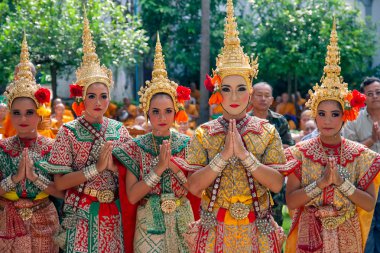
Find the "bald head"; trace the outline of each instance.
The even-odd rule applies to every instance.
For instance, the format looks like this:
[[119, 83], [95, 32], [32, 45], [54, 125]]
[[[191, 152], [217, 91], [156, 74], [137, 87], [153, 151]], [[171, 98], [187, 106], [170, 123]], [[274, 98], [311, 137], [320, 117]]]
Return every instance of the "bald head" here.
[[267, 88], [270, 90], [270, 94], [272, 97], [273, 89], [271, 86], [271, 85], [266, 82], [260, 82], [253, 85], [253, 90], [260, 88]]

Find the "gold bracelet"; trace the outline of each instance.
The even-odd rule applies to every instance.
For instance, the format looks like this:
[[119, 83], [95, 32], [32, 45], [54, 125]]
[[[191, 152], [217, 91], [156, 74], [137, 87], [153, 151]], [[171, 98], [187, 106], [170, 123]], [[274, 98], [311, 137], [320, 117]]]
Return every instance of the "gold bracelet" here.
[[345, 179], [343, 183], [339, 186], [337, 187], [340, 192], [345, 196], [348, 197], [354, 194], [356, 187], [347, 179]]
[[307, 196], [311, 199], [313, 199], [322, 193], [322, 191], [317, 185], [316, 181], [314, 181], [314, 182], [305, 187], [305, 192]]
[[13, 182], [12, 177], [12, 175], [9, 175], [9, 176], [1, 181], [0, 185], [2, 189], [6, 192], [9, 192], [13, 190], [16, 186], [17, 185]]
[[228, 161], [224, 161], [219, 152], [211, 161], [209, 164], [210, 168], [215, 172], [219, 174], [220, 173], [222, 172], [227, 165], [228, 163]]
[[187, 179], [184, 173], [180, 170], [175, 174], [175, 176], [180, 183], [182, 185], [187, 183]]
[[257, 158], [251, 153], [249, 153], [249, 155], [245, 159], [241, 161], [244, 167], [252, 174], [261, 164]]
[[99, 173], [97, 169], [95, 164], [93, 164], [89, 166], [84, 168], [83, 171], [85, 177], [87, 181], [88, 181], [96, 177]]
[[151, 188], [153, 188], [160, 182], [161, 178], [161, 177], [157, 175], [154, 171], [153, 169], [149, 174], [147, 174], [143, 177], [143, 181]]

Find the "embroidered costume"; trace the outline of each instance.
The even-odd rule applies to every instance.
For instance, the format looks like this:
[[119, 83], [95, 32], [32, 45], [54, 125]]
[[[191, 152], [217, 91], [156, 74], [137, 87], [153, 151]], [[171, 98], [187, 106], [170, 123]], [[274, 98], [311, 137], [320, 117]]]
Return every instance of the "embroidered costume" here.
[[[225, 144], [229, 123], [225, 118], [221, 117], [206, 123], [197, 128], [190, 144], [187, 159], [189, 169], [197, 170], [202, 169], [208, 165], [214, 172], [216, 166], [219, 174], [211, 185], [203, 191], [201, 199], [201, 219], [191, 225], [190, 229], [187, 233], [187, 240], [193, 252], [255, 252], [280, 252], [284, 238], [283, 230], [276, 224], [271, 215], [271, 207], [273, 203], [269, 190], [255, 179], [248, 168], [258, 163], [274, 166], [285, 162], [285, 157], [282, 148], [281, 140], [274, 126], [264, 120], [247, 115], [243, 118], [236, 121], [236, 126], [246, 149], [256, 160], [252, 159], [253, 163], [243, 165], [243, 161], [235, 157], [230, 158], [228, 162], [219, 158]], [[224, 45], [216, 63], [217, 68], [213, 73], [213, 78], [207, 76], [205, 83], [206, 88], [213, 92], [208, 104], [220, 104], [224, 101], [221, 92], [221, 86], [223, 78], [236, 75], [244, 78], [247, 89], [251, 94], [252, 88], [251, 84], [258, 72], [258, 61], [251, 59], [243, 52], [238, 35], [232, 0], [227, 0], [227, 16], [225, 26]]]
[[[93, 174], [95, 166], [99, 158], [99, 154], [105, 142], [112, 141], [114, 146], [118, 146], [130, 139], [127, 129], [119, 122], [104, 117], [102, 123], [90, 124], [83, 116], [65, 124], [59, 130], [48, 162], [42, 162], [38, 164], [40, 168], [54, 174], [65, 174], [77, 171], [83, 171], [88, 181], [66, 191], [64, 203], [64, 218], [62, 223], [64, 230], [61, 236], [66, 243], [65, 248], [66, 252], [124, 252], [121, 213], [118, 190], [118, 174], [109, 170]], [[108, 69], [101, 67], [92, 40], [88, 19], [84, 16], [83, 49], [84, 54], [82, 66], [77, 70], [77, 82], [76, 87], [81, 89], [76, 95], [84, 98], [88, 87], [92, 84], [99, 82], [105, 84], [109, 90], [112, 83], [112, 77]]]
[[[242, 252], [281, 252], [281, 247], [284, 236], [282, 229], [275, 223], [270, 213], [272, 202], [269, 190], [254, 179], [246, 170], [240, 162], [230, 162], [213, 184], [204, 191], [201, 200], [201, 220], [194, 224], [189, 234], [196, 233], [193, 251], [198, 252], [235, 252], [237, 248]], [[285, 162], [281, 141], [277, 132], [274, 127], [266, 121], [255, 117], [247, 116], [237, 123], [237, 128], [242, 137], [248, 151], [260, 160], [262, 164], [273, 165]], [[228, 123], [224, 118], [220, 117], [202, 125], [196, 130], [188, 152], [187, 161], [193, 169], [201, 168], [207, 165], [217, 154], [221, 152], [224, 145]], [[244, 213], [240, 218], [240, 213]]]
[[[323, 144], [319, 136], [300, 142], [296, 146], [288, 148], [285, 152], [288, 162], [292, 163], [287, 173], [293, 173], [300, 180], [300, 187], [305, 189], [306, 194], [312, 199], [302, 207], [297, 209], [294, 215], [291, 229], [287, 241], [286, 252], [353, 252], [358, 253], [362, 252], [366, 242], [373, 212], [367, 212], [355, 205], [348, 197], [353, 194], [356, 188], [364, 192], [371, 183], [379, 184], [380, 177], [376, 178], [380, 169], [380, 155], [358, 143], [342, 138], [341, 144], [333, 145]], [[364, 103], [365, 97], [356, 91], [350, 92], [340, 76], [340, 66], [338, 65], [340, 60], [335, 20], [331, 34], [324, 71], [324, 75], [321, 80], [321, 85], [313, 86], [314, 92], [310, 91], [311, 99], [305, 104], [311, 108], [313, 118], [316, 117], [319, 103], [326, 100], [337, 101], [343, 109], [343, 121], [356, 119], [359, 109]], [[338, 171], [344, 182], [341, 186], [330, 185], [322, 190], [314, 183], [323, 175], [329, 158], [334, 158], [336, 162]], [[378, 189], [376, 185], [376, 196]]]
[[[28, 148], [28, 154], [33, 163], [42, 160], [46, 160], [52, 147], [53, 140], [42, 136], [32, 139], [24, 139], [16, 136], [0, 140], [0, 172], [1, 188], [7, 192], [0, 197], [0, 252], [24, 252], [28, 253], [37, 252], [49, 253], [58, 252], [58, 247], [53, 240], [53, 235], [58, 231], [59, 225], [58, 215], [53, 203], [48, 199], [49, 195], [43, 191], [45, 190], [52, 179], [50, 175], [44, 171], [37, 169], [34, 172], [39, 176], [37, 180], [33, 182], [26, 178], [16, 184], [12, 180], [12, 176], [17, 174], [19, 165], [24, 148]], [[37, 107], [42, 106], [42, 101], [36, 98], [36, 94], [41, 88], [35, 81], [29, 65], [29, 53], [25, 34], [22, 44], [21, 58], [18, 71], [12, 84], [9, 85], [5, 94], [8, 100], [9, 110], [15, 98], [31, 98], [36, 103]], [[50, 93], [46, 94], [50, 99]]]
[[[187, 171], [181, 171], [175, 175], [171, 169], [166, 169], [160, 177], [153, 171], [159, 161], [159, 147], [165, 139], [170, 142], [171, 150], [171, 159], [179, 168], [186, 155], [186, 148], [190, 137], [171, 130], [170, 136], [158, 137], [151, 133], [141, 136], [114, 150], [113, 153], [125, 167], [120, 169], [120, 175], [126, 176], [126, 168], [136, 177], [137, 181], [143, 181], [151, 188], [149, 193], [138, 202], [137, 212], [132, 212], [133, 208], [126, 196], [124, 201], [122, 199], [123, 218], [126, 252], [144, 253], [163, 252], [177, 253], [188, 252], [183, 236], [189, 223], [194, 221], [193, 211], [187, 196], [188, 192], [185, 187]], [[157, 36], [152, 80], [147, 82], [147, 86], [139, 91], [141, 107], [147, 117], [151, 100], [154, 95], [163, 93], [169, 95], [173, 101], [176, 121], [180, 122], [187, 118], [182, 101], [190, 99], [190, 89], [183, 87], [168, 79], [159, 36]], [[125, 191], [126, 187], [122, 184], [125, 180], [120, 179], [120, 192]]]
[[[140, 202], [137, 209], [136, 224], [134, 239], [134, 252], [188, 252], [182, 234], [186, 232], [188, 224], [194, 221], [193, 214], [189, 200], [186, 198], [187, 190], [182, 186], [180, 181], [171, 170], [166, 170], [162, 176], [161, 180]], [[113, 152], [122, 164], [135, 175], [138, 181], [143, 180], [144, 176], [149, 174], [157, 163], [155, 159], [158, 155], [157, 150], [154, 145], [159, 146], [164, 139], [170, 140], [172, 151], [172, 158], [185, 158], [186, 148], [190, 138], [173, 130], [170, 136], [164, 137], [160, 137], [154, 136], [150, 133], [139, 137], [129, 142], [121, 148], [116, 148]], [[162, 210], [165, 199], [175, 201], [176, 209], [167, 213]], [[132, 229], [130, 226], [126, 229]]]

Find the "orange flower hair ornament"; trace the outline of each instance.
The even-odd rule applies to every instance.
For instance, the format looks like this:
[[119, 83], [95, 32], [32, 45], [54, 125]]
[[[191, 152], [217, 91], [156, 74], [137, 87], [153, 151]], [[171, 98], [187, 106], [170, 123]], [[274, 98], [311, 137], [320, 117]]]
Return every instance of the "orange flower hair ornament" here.
[[218, 105], [222, 103], [223, 99], [222, 95], [221, 94], [221, 87], [220, 89], [221, 83], [221, 79], [219, 75], [215, 74], [214, 75], [212, 79], [209, 75], [206, 75], [206, 80], [205, 78], [204, 84], [207, 90], [208, 90], [213, 93], [212, 94], [208, 101], [209, 105], [217, 104]]
[[357, 90], [353, 90], [353, 91], [347, 94], [345, 98], [345, 104], [343, 116], [343, 120], [346, 122], [347, 121], [352, 121], [356, 119], [359, 113], [360, 109], [361, 108], [365, 106], [365, 104], [366, 96], [358, 91]]
[[178, 105], [178, 111], [177, 111], [175, 116], [175, 120], [177, 123], [186, 122], [188, 121], [188, 116], [185, 110], [184, 105], [184, 101], [190, 100], [190, 97], [191, 91], [189, 88], [182, 86], [178, 86], [176, 89]]
[[77, 117], [83, 116], [82, 115], [82, 113], [84, 110], [85, 109], [83, 99], [83, 87], [79, 85], [75, 84], [71, 84], [70, 87], [70, 98], [75, 98], [75, 100], [72, 104], [72, 108]]

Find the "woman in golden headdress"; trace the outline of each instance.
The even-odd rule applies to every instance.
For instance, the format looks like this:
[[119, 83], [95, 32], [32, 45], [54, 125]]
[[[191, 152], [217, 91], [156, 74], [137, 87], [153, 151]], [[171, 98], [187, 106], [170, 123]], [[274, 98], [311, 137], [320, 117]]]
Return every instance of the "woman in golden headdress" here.
[[157, 39], [152, 80], [146, 82], [146, 86], [140, 90], [140, 105], [146, 117], [152, 123], [152, 132], [129, 141], [126, 145], [115, 149], [114, 153], [127, 169], [126, 174], [126, 193], [130, 203], [138, 205], [137, 209], [136, 224], [131, 226], [127, 219], [136, 217], [127, 212], [124, 226], [126, 227], [125, 240], [130, 243], [127, 252], [141, 252], [145, 253], [162, 252], [188, 252], [183, 236], [188, 224], [194, 220], [190, 203], [187, 197], [187, 171], [182, 171], [180, 158], [184, 159], [189, 137], [169, 129], [173, 126], [174, 121], [181, 122], [188, 120], [184, 107], [183, 102], [190, 99], [190, 89], [183, 87], [168, 79], [159, 35]]
[[15, 136], [4, 139], [0, 141], [0, 227], [0, 252], [58, 252], [58, 246], [54, 243], [53, 238], [59, 227], [58, 215], [53, 203], [47, 198], [51, 195], [63, 199], [63, 193], [57, 190], [48, 173], [35, 167], [35, 162], [48, 159], [54, 140], [39, 135], [37, 131], [37, 125], [46, 114], [46, 105], [50, 100], [50, 91], [37, 84], [29, 67], [29, 53], [25, 34], [22, 44], [20, 64], [18, 66], [19, 70], [14, 80], [7, 88], [4, 94], [7, 98], [11, 121], [16, 132]]
[[83, 44], [83, 62], [76, 72], [77, 80], [76, 84], [70, 86], [71, 95], [76, 98], [73, 108], [79, 118], [63, 125], [58, 132], [49, 161], [37, 164], [40, 168], [55, 174], [55, 181], [58, 188], [66, 191], [64, 202], [64, 215], [62, 225], [63, 229], [57, 239], [66, 252], [124, 252], [120, 207], [118, 193], [118, 177], [117, 168], [113, 162], [112, 155], [112, 149], [130, 138], [127, 131], [120, 122], [103, 117], [110, 101], [110, 89], [112, 85], [112, 72], [104, 66], [101, 66], [93, 43], [88, 19], [85, 15], [84, 19]]
[[274, 126], [261, 119], [247, 115], [246, 110], [252, 94], [252, 79], [256, 77], [258, 70], [257, 60], [250, 59], [243, 51], [238, 36], [237, 25], [235, 20], [232, 0], [228, 0], [223, 52], [217, 58], [217, 67], [213, 74], [213, 78], [207, 77], [204, 85], [213, 92], [209, 104], [220, 104], [223, 109], [223, 116], [202, 125], [196, 129], [188, 150], [187, 161], [190, 167], [197, 171], [189, 177], [189, 190], [195, 194], [201, 195], [201, 219], [193, 224], [187, 235], [191, 250], [195, 252], [280, 252], [284, 236], [281, 228], [276, 224], [271, 215], [272, 200], [269, 191], [279, 192], [283, 182], [283, 175], [267, 165], [274, 166], [280, 163], [284, 163], [285, 159], [280, 138]]
[[360, 107], [364, 106], [365, 96], [357, 91], [350, 92], [340, 75], [341, 69], [339, 65], [340, 58], [335, 21], [334, 22], [326, 58], [326, 64], [320, 86], [316, 84], [309, 92], [310, 98], [306, 105], [312, 110], [312, 116], [316, 122], [320, 135], [312, 139], [298, 143], [296, 146], [288, 148], [285, 152], [287, 158], [292, 164], [289, 177], [287, 183], [286, 196], [288, 207], [296, 210], [287, 243], [287, 252], [347, 252], [358, 253], [362, 252], [366, 241], [375, 204], [378, 186], [374, 185], [379, 183], [380, 179], [378, 175], [380, 167], [380, 156], [363, 145], [343, 138], [340, 133], [345, 122], [356, 119]]

